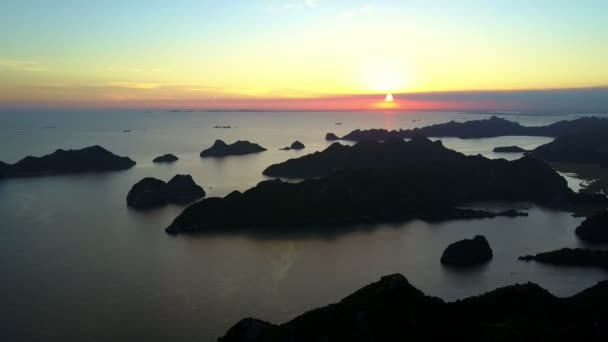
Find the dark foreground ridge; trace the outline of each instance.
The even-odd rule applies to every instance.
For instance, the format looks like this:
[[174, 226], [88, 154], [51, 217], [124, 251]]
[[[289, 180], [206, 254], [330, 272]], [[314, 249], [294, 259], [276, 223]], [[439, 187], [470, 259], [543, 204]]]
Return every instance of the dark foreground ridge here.
[[93, 146], [75, 150], [65, 150], [59, 149], [52, 153], [41, 157], [27, 156], [13, 165], [0, 162], [0, 178], [33, 176], [59, 174], [124, 170], [133, 167], [136, 163], [128, 157], [117, 156], [100, 146]]
[[429, 137], [455, 137], [464, 139], [479, 138], [486, 138], [502, 136], [539, 136], [556, 137], [571, 134], [579, 130], [587, 128], [596, 127], [600, 129], [608, 130], [608, 120], [595, 117], [586, 117], [573, 120], [566, 120], [545, 126], [524, 126], [516, 122], [511, 121], [494, 116], [488, 119], [459, 122], [451, 121], [447, 123], [432, 125], [418, 128], [403, 130], [393, 130], [389, 131], [384, 129], [355, 130], [339, 139], [353, 141], [369, 140], [384, 141], [393, 138], [411, 138], [417, 135], [423, 135]]
[[[209, 198], [186, 208], [165, 231], [175, 233], [233, 228], [334, 226], [376, 221], [400, 221], [410, 219], [440, 220], [498, 216], [487, 212], [457, 209], [460, 204], [484, 201], [527, 201], [546, 206], [565, 209], [587, 197], [576, 194], [568, 188], [566, 181], [548, 165], [533, 158], [525, 157], [515, 161], [493, 160], [478, 156], [467, 156], [444, 147], [439, 143], [420, 137], [409, 142], [393, 140], [384, 143], [374, 142], [360, 142], [352, 148], [335, 144], [323, 152], [306, 156], [314, 167], [306, 167], [307, 163], [289, 169], [291, 176], [293, 171], [305, 171], [307, 175], [324, 175], [320, 178], [308, 179], [298, 183], [287, 183], [278, 179], [260, 182], [257, 186], [242, 193], [235, 191], [223, 198]], [[606, 202], [604, 197], [592, 200]], [[504, 216], [514, 216], [511, 211]], [[337, 169], [336, 173], [325, 174]]]
[[533, 283], [513, 285], [498, 289], [482, 295], [448, 303], [438, 298], [429, 296], [414, 287], [402, 275], [394, 274], [383, 278], [379, 281], [364, 287], [335, 304], [312, 310], [288, 322], [278, 325], [251, 318], [243, 319], [227, 331], [226, 335], [218, 340], [222, 342], [329, 341], [553, 341], [605, 341], [608, 337], [608, 281], [602, 282], [570, 298], [559, 298]]
[[594, 250], [579, 248], [572, 249], [570, 248], [563, 248], [553, 251], [540, 253], [535, 255], [529, 255], [520, 257], [517, 259], [524, 261], [532, 261], [532, 260], [543, 263], [568, 266], [591, 266], [604, 268], [608, 268], [608, 250]]
[[214, 143], [209, 149], [203, 150], [200, 154], [201, 157], [223, 157], [228, 156], [243, 155], [261, 152], [268, 150], [259, 145], [248, 141], [243, 141], [239, 140], [232, 144], [228, 145], [223, 141], [218, 139]]
[[600, 212], [588, 217], [576, 228], [575, 232], [578, 237], [583, 240], [588, 242], [595, 243], [608, 243], [608, 211], [604, 210]]
[[442, 264], [457, 266], [468, 266], [481, 264], [491, 260], [493, 256], [493, 252], [487, 240], [484, 236], [478, 235], [471, 239], [466, 239], [455, 242], [449, 245], [444, 251], [440, 260]]
[[186, 204], [200, 198], [204, 197], [206, 193], [203, 188], [196, 184], [190, 175], [176, 175], [167, 183], [161, 180], [155, 178], [149, 177], [143, 179], [134, 185], [127, 195], [127, 205], [139, 209], [145, 209], [165, 205], [170, 203], [179, 204]]

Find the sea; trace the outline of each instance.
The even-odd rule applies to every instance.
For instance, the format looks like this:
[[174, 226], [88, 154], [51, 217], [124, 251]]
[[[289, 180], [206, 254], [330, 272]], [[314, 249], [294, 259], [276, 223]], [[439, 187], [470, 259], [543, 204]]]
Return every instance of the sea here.
[[[404, 129], [451, 121], [479, 120], [495, 115], [527, 125], [544, 125], [588, 114], [552, 115], [461, 113], [455, 112], [229, 112], [101, 110], [4, 111], [0, 113], [0, 160], [11, 164], [28, 155], [40, 156], [61, 149], [81, 148], [98, 144], [117, 154], [131, 157], [138, 165], [125, 171], [8, 179], [0, 180], [0, 341], [214, 341], [242, 318], [254, 317], [276, 323], [283, 323], [313, 308], [333, 303], [386, 274], [399, 273], [427, 294], [451, 301], [479, 294], [514, 283], [535, 282], [557, 296], [570, 296], [608, 277], [608, 271], [594, 268], [552, 266], [516, 260], [518, 256], [566, 247], [588, 247], [573, 234], [582, 218], [525, 203], [510, 204], [492, 203], [476, 204], [484, 208], [515, 207], [529, 211], [528, 217], [461, 220], [438, 223], [413, 221], [396, 224], [368, 224], [336, 230], [313, 227], [295, 231], [288, 226], [270, 233], [258, 230], [171, 236], [163, 231], [185, 207], [172, 205], [153, 210], [139, 211], [126, 207], [126, 195], [134, 183], [147, 176], [167, 180], [177, 174], [189, 174], [207, 191], [207, 197], [224, 196], [235, 190], [245, 190], [268, 178], [261, 174], [267, 166], [328, 148], [325, 133], [345, 134], [356, 128]], [[486, 236], [495, 254], [492, 261], [480, 267], [453, 270], [439, 263], [442, 251], [449, 243], [478, 234]], [[509, 159], [521, 158], [521, 154], [493, 154], [493, 147], [515, 145], [530, 149], [553, 140], [545, 137], [501, 137], [484, 139], [441, 139], [444, 145], [466, 154]], [[225, 141], [248, 140], [266, 147], [267, 151], [252, 155], [222, 158], [199, 158], [199, 152], [211, 146], [217, 138]], [[172, 164], [153, 164], [152, 158], [167, 153], [178, 155], [179, 161]], [[307, 146], [301, 151], [279, 151], [297, 139]], [[563, 174], [572, 188], [578, 192], [581, 181], [575, 175]]]

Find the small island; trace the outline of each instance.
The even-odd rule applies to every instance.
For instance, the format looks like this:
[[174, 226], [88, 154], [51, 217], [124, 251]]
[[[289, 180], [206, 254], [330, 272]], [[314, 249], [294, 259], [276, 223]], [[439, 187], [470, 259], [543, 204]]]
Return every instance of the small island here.
[[527, 150], [517, 146], [505, 146], [503, 147], [495, 147], [493, 150], [493, 152], [500, 153], [524, 153], [529, 151]]
[[579, 248], [572, 249], [570, 248], [563, 248], [558, 250], [536, 254], [537, 255], [528, 255], [519, 257], [518, 259], [524, 261], [531, 261], [533, 260], [538, 262], [556, 265], [573, 266], [590, 266], [595, 267], [608, 268], [608, 250], [594, 250]]
[[77, 173], [126, 170], [132, 167], [137, 163], [127, 157], [118, 156], [100, 146], [96, 145], [82, 149], [70, 150], [65, 150], [59, 149], [50, 154], [39, 157], [27, 156], [13, 165], [0, 162], [0, 177], [6, 178], [11, 177], [19, 177]]
[[444, 251], [440, 260], [442, 264], [457, 266], [469, 266], [481, 264], [487, 262], [493, 258], [493, 252], [487, 240], [484, 236], [478, 235], [471, 239], [466, 239], [455, 242], [449, 245]]
[[327, 133], [325, 137], [325, 140], [330, 141], [335, 141], [341, 139], [338, 136], [333, 133]]
[[294, 141], [290, 146], [279, 149], [282, 150], [300, 150], [305, 148], [305, 145], [299, 141]]
[[253, 318], [245, 318], [231, 327], [219, 341], [224, 342], [326, 341], [598, 341], [603, 341], [608, 330], [606, 299], [608, 295], [608, 281], [603, 281], [569, 298], [558, 298], [536, 284], [531, 283], [510, 285], [481, 295], [450, 302], [427, 295], [412, 285], [403, 275], [394, 274], [383, 277], [378, 281], [358, 290], [334, 304], [312, 310], [282, 324], [276, 324]]
[[608, 243], [608, 210], [604, 210], [600, 212], [588, 217], [576, 228], [575, 232], [578, 237], [582, 240], [592, 243]]
[[147, 209], [168, 204], [186, 204], [205, 196], [206, 194], [202, 187], [196, 184], [190, 175], [176, 175], [167, 183], [161, 180], [155, 178], [149, 177], [143, 179], [134, 185], [127, 195], [127, 205], [134, 208], [141, 209]]
[[171, 163], [177, 161], [179, 158], [176, 156], [172, 154], [164, 154], [164, 155], [154, 158], [153, 161], [155, 163]]
[[247, 141], [243, 141], [239, 140], [232, 144], [226, 144], [224, 141], [217, 139], [211, 147], [201, 152], [200, 155], [202, 158], [211, 157], [220, 157], [233, 156], [244, 155], [262, 152], [267, 150], [267, 149], [257, 144]]

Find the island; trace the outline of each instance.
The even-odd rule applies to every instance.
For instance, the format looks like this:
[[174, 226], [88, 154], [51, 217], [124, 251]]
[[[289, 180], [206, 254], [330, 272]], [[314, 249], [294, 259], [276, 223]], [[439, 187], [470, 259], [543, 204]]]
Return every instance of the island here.
[[200, 156], [204, 158], [209, 157], [220, 157], [233, 156], [244, 155], [262, 152], [267, 150], [267, 149], [257, 144], [247, 141], [243, 141], [239, 140], [232, 144], [226, 144], [224, 141], [217, 139], [211, 147], [201, 152]]
[[176, 156], [172, 154], [164, 154], [164, 155], [154, 158], [153, 161], [155, 163], [171, 163], [177, 161], [179, 158]]
[[141, 180], [132, 187], [127, 196], [127, 205], [134, 208], [141, 209], [147, 209], [165, 205], [170, 203], [175, 204], [186, 204], [205, 196], [206, 194], [203, 188], [196, 184], [190, 175], [176, 175], [167, 183], [156, 178], [148, 177]]
[[81, 149], [71, 150], [59, 149], [50, 154], [39, 157], [28, 156], [14, 164], [9, 164], [0, 162], [0, 177], [6, 178], [11, 177], [40, 176], [44, 175], [63, 174], [125, 170], [133, 167], [136, 163], [128, 157], [117, 156], [100, 146], [97, 145]]
[[573, 266], [587, 266], [604, 268], [608, 268], [608, 250], [593, 250], [581, 248], [564, 248], [553, 251], [540, 253], [535, 255], [528, 255], [519, 257], [518, 259], [524, 261], [531, 261], [533, 260], [538, 262], [556, 265]]
[[527, 150], [517, 146], [505, 146], [503, 147], [495, 147], [493, 150], [493, 152], [500, 153], [524, 153], [529, 151]]
[[545, 126], [524, 126], [516, 122], [507, 120], [493, 115], [491, 118], [487, 119], [458, 122], [452, 121], [445, 123], [410, 129], [389, 130], [379, 129], [355, 130], [340, 138], [334, 135], [336, 141], [339, 139], [353, 141], [369, 140], [384, 141], [391, 138], [408, 139], [416, 135], [423, 135], [429, 137], [454, 137], [463, 139], [486, 138], [505, 136], [537, 136], [556, 137], [570, 134], [583, 129], [593, 128], [604, 131], [608, 130], [608, 119], [593, 117], [584, 117], [572, 120], [564, 120]]
[[309, 311], [283, 324], [274, 324], [254, 318], [245, 318], [233, 326], [217, 341], [224, 342], [332, 341], [542, 341], [604, 341], [608, 333], [608, 307], [605, 302], [608, 297], [608, 281], [603, 281], [569, 298], [558, 298], [536, 284], [531, 283], [510, 285], [481, 295], [447, 303], [439, 298], [426, 295], [399, 273], [383, 277], [378, 281], [362, 288], [336, 303]]
[[531, 155], [549, 162], [553, 162], [583, 164], [596, 164], [602, 167], [608, 167], [608, 127], [602, 124], [596, 126], [586, 127], [565, 135], [559, 136], [552, 142], [542, 145], [530, 152]]
[[492, 259], [493, 255], [493, 252], [486, 238], [480, 234], [471, 239], [466, 239], [455, 242], [449, 245], [444, 251], [441, 257], [440, 262], [445, 265], [460, 266], [470, 266], [485, 263]]
[[309, 161], [281, 170], [281, 175], [314, 176], [297, 183], [284, 182], [279, 179], [267, 180], [244, 192], [235, 191], [222, 198], [210, 198], [194, 204], [185, 209], [166, 230], [169, 234], [237, 228], [288, 227], [292, 228], [316, 226], [331, 227], [365, 222], [400, 221], [411, 219], [440, 220], [481, 217], [497, 217], [495, 213], [458, 208], [463, 204], [482, 201], [531, 202], [548, 207], [563, 209], [572, 208], [583, 201], [605, 206], [608, 200], [604, 197], [591, 197], [575, 193], [568, 187], [567, 182], [546, 163], [530, 157], [509, 161], [501, 159], [494, 160], [479, 156], [468, 156], [444, 147], [441, 143], [420, 137], [408, 142], [396, 139], [385, 142], [360, 142], [351, 147], [334, 144], [324, 151], [296, 159]]
[[325, 140], [329, 141], [333, 141], [341, 139], [338, 136], [333, 133], [327, 133], [325, 137]]
[[575, 232], [578, 237], [582, 240], [592, 243], [608, 243], [608, 210], [602, 210], [602, 211], [588, 217], [576, 228]]
[[305, 145], [299, 141], [294, 141], [290, 146], [279, 149], [282, 150], [300, 150], [305, 148]]

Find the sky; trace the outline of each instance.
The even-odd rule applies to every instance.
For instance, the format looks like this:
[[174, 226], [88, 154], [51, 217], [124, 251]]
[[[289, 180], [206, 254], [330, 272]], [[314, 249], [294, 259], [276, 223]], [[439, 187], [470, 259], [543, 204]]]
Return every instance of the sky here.
[[[303, 110], [343, 109], [347, 110], [394, 109], [465, 109], [524, 110], [528, 108], [563, 109], [580, 103], [580, 110], [608, 110], [608, 0], [419, 1], [239, 0], [165, 0], [53, 0], [0, 0], [0, 107], [99, 107]], [[382, 101], [388, 93], [394, 94], [394, 103]]]

